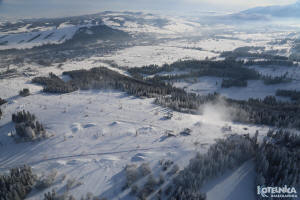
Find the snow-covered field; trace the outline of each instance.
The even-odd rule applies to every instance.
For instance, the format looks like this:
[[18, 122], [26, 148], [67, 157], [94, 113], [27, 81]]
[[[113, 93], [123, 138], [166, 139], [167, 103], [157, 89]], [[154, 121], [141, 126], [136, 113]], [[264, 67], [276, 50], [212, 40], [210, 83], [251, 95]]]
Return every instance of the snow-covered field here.
[[162, 44], [163, 45], [147, 46], [137, 46], [129, 48], [116, 52], [116, 54], [103, 57], [103, 59], [112, 60], [122, 67], [140, 67], [153, 64], [160, 65], [167, 63], [170, 64], [176, 61], [181, 60], [199, 59], [202, 60], [206, 58], [212, 58], [218, 55], [212, 52], [192, 49], [188, 49], [180, 47], [173, 46], [169, 46]]
[[[42, 87], [30, 83], [31, 77], [21, 77], [0, 80], [1, 97], [7, 99], [9, 103], [2, 107], [4, 116], [0, 123], [0, 139], [1, 143], [0, 160], [0, 170], [5, 173], [9, 168], [26, 163], [32, 166], [34, 171], [40, 175], [44, 173], [49, 173], [54, 170], [58, 172], [57, 180], [53, 186], [43, 191], [34, 190], [27, 199], [36, 200], [41, 199], [45, 192], [55, 189], [60, 193], [64, 193], [67, 180], [75, 179], [80, 184], [69, 192], [76, 197], [80, 197], [91, 191], [95, 195], [103, 195], [110, 199], [118, 199], [118, 193], [121, 199], [132, 199], [119, 191], [123, 186], [125, 177], [123, 170], [126, 165], [133, 163], [140, 164], [146, 162], [155, 170], [160, 159], [171, 159], [182, 168], [188, 164], [189, 159], [193, 157], [196, 152], [204, 152], [215, 139], [220, 138], [232, 133], [247, 134], [254, 134], [258, 129], [261, 134], [267, 133], [268, 127], [262, 127], [234, 124], [227, 119], [226, 112], [220, 113], [218, 108], [207, 107], [202, 115], [195, 115], [173, 112], [174, 116], [170, 121], [163, 118], [170, 110], [154, 104], [152, 99], [141, 99], [116, 91], [101, 91], [97, 90], [79, 91], [68, 94], [58, 95], [45, 94], [41, 92]], [[38, 142], [17, 143], [8, 135], [15, 130], [11, 118], [11, 114], [24, 109], [36, 114], [39, 120], [44, 124], [51, 137]], [[95, 62], [98, 58], [94, 58], [89, 61], [82, 61], [66, 63], [61, 70], [55, 67], [43, 68], [36, 66], [31, 66], [37, 75], [45, 75], [52, 71], [59, 75], [63, 70], [80, 69], [84, 66], [88, 68], [106, 64]], [[33, 95], [23, 98], [18, 96], [18, 91], [24, 87], [29, 88]], [[208, 199], [215, 199], [209, 195], [215, 193], [217, 183], [212, 183], [212, 187], [207, 189]], [[186, 128], [191, 128], [192, 136], [180, 136], [179, 133]], [[222, 131], [222, 126], [231, 126], [232, 130], [226, 132]], [[166, 137], [167, 132], [172, 132], [177, 137]], [[251, 188], [244, 188], [251, 194]], [[66, 178], [62, 180], [65, 174]]]
[[[134, 97], [118, 91], [108, 90], [94, 90], [78, 91], [63, 95], [46, 94], [41, 91], [42, 87], [31, 83], [32, 76], [24, 69], [31, 68], [31, 75], [44, 76], [52, 72], [66, 80], [70, 77], [61, 76], [63, 71], [92, 68], [103, 66], [128, 76], [126, 67], [140, 67], [152, 64], [162, 65], [180, 60], [202, 59], [219, 59], [220, 53], [246, 46], [263, 47], [267, 50], [282, 50], [280, 55], [289, 55], [292, 44], [273, 45], [269, 42], [287, 37], [292, 31], [261, 33], [248, 33], [223, 25], [216, 25], [212, 27], [184, 19], [170, 18], [166, 19], [151, 15], [143, 14], [143, 22], [131, 18], [138, 16], [121, 13], [108, 13], [103, 16], [103, 24], [134, 34], [154, 34], [158, 39], [167, 38], [171, 39], [160, 43], [139, 45], [124, 49], [105, 55], [96, 55], [78, 60], [67, 60], [59, 69], [56, 63], [46, 68], [33, 63], [26, 63], [24, 68], [11, 64], [9, 69], [18, 69], [17, 77], [0, 79], [0, 97], [9, 101], [1, 107], [4, 114], [0, 122], [0, 172], [6, 172], [10, 168], [28, 163], [38, 175], [56, 170], [58, 174], [57, 180], [51, 187], [41, 191], [33, 190], [27, 200], [41, 200], [45, 192], [56, 189], [58, 193], [65, 193], [67, 180], [74, 179], [79, 185], [68, 192], [78, 198], [90, 192], [97, 196], [101, 195], [109, 199], [133, 199], [128, 195], [128, 191], [121, 191], [125, 177], [123, 170], [127, 164], [149, 163], [153, 170], [157, 169], [158, 161], [165, 158], [174, 161], [182, 169], [197, 152], [205, 152], [217, 139], [233, 133], [244, 134], [253, 134], [258, 130], [262, 137], [271, 127], [232, 123], [227, 115], [226, 107], [205, 106], [203, 113], [194, 115], [181, 113], [169, 110], [153, 103], [155, 99], [143, 99]], [[273, 66], [269, 67], [251, 66], [264, 75], [279, 76], [287, 72], [293, 82], [267, 86], [261, 81], [248, 81], [248, 88], [221, 88], [221, 78], [205, 77], [174, 82], [174, 86], [184, 88], [190, 92], [201, 94], [216, 92], [234, 99], [263, 98], [269, 95], [274, 95], [277, 89], [298, 89], [300, 85], [300, 72], [298, 67]], [[237, 169], [209, 182], [202, 190], [207, 193], [207, 200], [254, 199], [254, 189], [248, 186], [254, 182], [255, 171], [253, 161], [250, 160]], [[0, 49], [27, 48], [49, 43], [61, 43], [72, 37], [82, 25], [69, 25], [65, 23], [59, 26], [45, 29], [41, 27], [36, 33], [25, 26], [12, 32], [0, 32]], [[43, 123], [51, 137], [41, 141], [22, 143], [16, 143], [10, 135], [14, 130], [14, 125], [11, 121], [11, 115], [24, 109], [36, 115], [39, 121]], [[17, 93], [24, 88], [30, 88], [31, 96], [21, 98]], [[192, 129], [190, 137], [178, 134], [186, 128]], [[224, 126], [232, 126], [231, 131], [221, 131]], [[169, 112], [173, 113], [173, 119], [164, 119]], [[110, 62], [118, 64], [120, 68], [115, 68]], [[167, 137], [167, 133], [172, 133], [176, 137]], [[178, 75], [184, 72], [170, 72]], [[171, 73], [159, 73], [166, 76]], [[1, 68], [0, 73], [7, 69]], [[224, 32], [216, 33], [226, 28]]]
[[[184, 88], [188, 91], [194, 93], [203, 95], [216, 92], [221, 94], [224, 96], [234, 99], [246, 100], [250, 98], [258, 98], [262, 99], [268, 96], [274, 96], [277, 89], [292, 90], [298, 90], [300, 83], [299, 81], [294, 81], [287, 83], [276, 84], [276, 86], [272, 85], [265, 85], [262, 80], [258, 80], [248, 81], [248, 87], [241, 87], [221, 88], [222, 78], [206, 77], [200, 77], [197, 82], [193, 82], [193, 80], [184, 80], [179, 82], [175, 82], [173, 86]], [[282, 100], [287, 100], [283, 98], [276, 97]]]
[[[268, 96], [275, 96], [277, 89], [286, 90], [297, 90], [300, 86], [300, 76], [299, 71], [300, 67], [298, 66], [289, 67], [285, 66], [252, 66], [248, 68], [257, 70], [260, 74], [268, 76], [276, 77], [281, 76], [287, 73], [287, 77], [291, 79], [291, 82], [283, 83], [272, 85], [265, 85], [262, 80], [252, 80], [248, 81], [247, 87], [240, 87], [222, 88], [221, 85], [223, 79], [216, 77], [202, 77], [195, 79], [187, 79], [174, 82], [173, 86], [177, 87], [184, 88], [188, 91], [194, 93], [203, 95], [216, 92], [221, 94], [227, 97], [234, 99], [246, 100], [250, 98], [258, 98], [262, 99]], [[283, 100], [287, 100], [286, 98], [278, 97], [278, 99]]]
[[[162, 119], [169, 110], [153, 104], [153, 99], [140, 99], [115, 91], [101, 91], [95, 90], [74, 92], [69, 94], [59, 95], [49, 95], [40, 92], [36, 86], [28, 85], [33, 94], [25, 98], [10, 95], [9, 103], [3, 107], [4, 117], [0, 123], [1, 136], [0, 167], [1, 171], [26, 163], [32, 166], [35, 172], [40, 173], [58, 170], [58, 177], [67, 176], [65, 181], [55, 183], [52, 187], [44, 191], [33, 191], [28, 199], [40, 199], [45, 192], [54, 188], [63, 193], [67, 179], [74, 178], [83, 184], [70, 191], [74, 196], [78, 197], [92, 191], [96, 196], [103, 193], [110, 199], [117, 197], [123, 184], [117, 182], [124, 179], [122, 171], [126, 164], [149, 162], [153, 168], [160, 159], [169, 159], [174, 161], [183, 168], [197, 151], [205, 151], [210, 144], [214, 143], [214, 139], [223, 137], [233, 132], [254, 134], [257, 129], [262, 133], [266, 132], [268, 128], [251, 126], [248, 130], [244, 130], [245, 125], [233, 124], [229, 121], [223, 121], [222, 117], [210, 110], [202, 115], [191, 115], [174, 112], [174, 117], [170, 120]], [[16, 144], [12, 138], [7, 135], [14, 130], [11, 120], [11, 114], [24, 109], [36, 114], [38, 118], [45, 126], [49, 134], [54, 135], [48, 139], [38, 142]], [[184, 137], [177, 134], [185, 128], [191, 128], [192, 136]], [[232, 126], [232, 132], [222, 132], [221, 127], [227, 124]], [[166, 131], [172, 131], [177, 137], [166, 138]], [[3, 89], [2, 94], [7, 93]], [[10, 85], [15, 88], [19, 86]], [[0, 84], [3, 85], [3, 79]]]

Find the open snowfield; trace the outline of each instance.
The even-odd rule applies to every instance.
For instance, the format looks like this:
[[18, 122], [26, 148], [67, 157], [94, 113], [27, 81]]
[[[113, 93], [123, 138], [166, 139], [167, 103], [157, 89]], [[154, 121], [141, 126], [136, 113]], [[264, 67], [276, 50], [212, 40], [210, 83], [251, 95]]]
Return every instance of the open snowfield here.
[[[291, 82], [287, 83], [276, 84], [276, 88], [274, 85], [265, 85], [263, 81], [259, 80], [248, 81], [248, 87], [241, 87], [221, 88], [222, 78], [212, 77], [202, 77], [197, 79], [197, 82], [192, 82], [195, 80], [183, 80], [179, 82], [175, 82], [173, 86], [184, 88], [188, 91], [194, 93], [203, 95], [216, 92], [233, 99], [246, 100], [250, 98], [258, 98], [262, 99], [268, 96], [274, 96], [277, 89], [292, 90], [296, 90], [299, 88], [300, 84], [299, 80], [295, 80]], [[280, 97], [276, 97], [282, 100], [288, 100]]]
[[[62, 193], [67, 179], [74, 178], [83, 184], [70, 192], [77, 197], [92, 191], [96, 196], [103, 193], [110, 199], [120, 192], [122, 185], [119, 181], [123, 179], [122, 171], [126, 164], [148, 162], [154, 167], [160, 159], [170, 159], [182, 167], [188, 164], [188, 160], [198, 151], [203, 152], [217, 138], [221, 138], [230, 132], [221, 132], [221, 127], [226, 124], [232, 125], [232, 132], [254, 134], [257, 129], [262, 133], [266, 132], [267, 128], [251, 126], [248, 131], [243, 129], [244, 125], [233, 124], [229, 122], [214, 120], [219, 116], [210, 111], [202, 115], [191, 115], [174, 112], [174, 118], [170, 120], [163, 120], [164, 116], [168, 110], [152, 103], [153, 99], [140, 99], [115, 91], [99, 91], [95, 90], [81, 91], [63, 95], [46, 95], [37, 90], [31, 96], [24, 98], [12, 97], [8, 104], [3, 108], [5, 115], [0, 125], [1, 137], [0, 170], [4, 171], [12, 167], [25, 163], [31, 165], [36, 172], [41, 173], [57, 170], [61, 178], [65, 173], [68, 177], [65, 181], [55, 183], [53, 187], [46, 190], [56, 189]], [[11, 120], [11, 114], [24, 109], [36, 114], [38, 118], [45, 126], [48, 132], [53, 136], [43, 141], [30, 143], [22, 143], [16, 144], [8, 134], [14, 130]], [[177, 134], [185, 128], [193, 129], [192, 136], [184, 137]], [[40, 199], [44, 192], [33, 191], [28, 199]], [[177, 137], [168, 138], [165, 134], [166, 130], [174, 132]], [[29, 88], [34, 91], [34, 87]]]
[[[11, 168], [26, 164], [30, 165], [38, 176], [56, 171], [59, 173], [53, 185], [45, 190], [34, 189], [26, 200], [42, 200], [45, 193], [54, 189], [60, 194], [65, 193], [68, 180], [74, 180], [75, 186], [68, 192], [78, 199], [90, 192], [97, 196], [105, 197], [109, 200], [131, 200], [135, 197], [129, 195], [129, 189], [122, 190], [125, 183], [124, 169], [126, 165], [148, 163], [155, 174], [159, 173], [159, 161], [163, 159], [172, 161], [182, 169], [188, 165], [189, 161], [197, 152], [204, 153], [216, 140], [235, 133], [254, 135], [258, 130], [260, 139], [273, 127], [234, 123], [229, 118], [226, 106], [221, 104], [216, 106], [206, 105], [196, 114], [179, 113], [155, 104], [153, 98], [138, 98], [116, 90], [81, 90], [66, 94], [49, 94], [42, 92], [43, 87], [31, 83], [32, 77], [47, 76], [51, 71], [66, 81], [71, 77], [61, 75], [65, 71], [103, 67], [128, 76], [127, 68], [156, 64], [160, 66], [166, 63], [170, 64], [179, 60], [202, 60], [206, 59], [221, 60], [220, 54], [225, 51], [233, 51], [239, 47], [265, 47], [264, 51], [274, 51], [276, 55], [289, 56], [293, 44], [289, 42], [282, 44], [272, 43], [279, 39], [292, 38], [292, 30], [249, 33], [236, 30], [236, 27], [221, 24], [210, 26], [179, 18], [163, 17], [147, 14], [125, 14], [121, 12], [101, 14], [103, 23], [113, 28], [128, 32], [131, 36], [150, 35], [158, 39], [152, 45], [150, 41], [137, 42], [137, 45], [97, 54], [67, 59], [67, 55], [73, 51], [66, 52], [66, 61], [62, 63], [51, 63], [48, 67], [24, 60], [24, 66], [12, 63], [0, 68], [4, 78], [0, 77], [0, 97], [9, 102], [0, 107], [4, 114], [0, 121], [0, 173], [6, 173]], [[221, 88], [222, 78], [210, 77], [177, 80], [173, 82], [173, 86], [183, 88], [187, 91], [198, 94], [206, 94], [217, 92], [224, 96], [234, 99], [263, 98], [270, 95], [275, 95], [277, 89], [300, 90], [300, 66], [287, 67], [283, 66], [249, 66], [263, 75], [280, 76], [286, 73], [292, 82], [266, 86], [261, 80], [248, 81], [248, 87]], [[250, 159], [240, 167], [210, 181], [201, 190], [207, 194], [207, 200], [255, 200], [255, 163]], [[91, 19], [84, 25], [72, 25], [65, 22], [56, 27], [39, 27], [36, 31], [29, 28], [30, 24], [12, 31], [0, 32], [0, 50], [16, 48], [23, 49], [46, 44], [58, 44], [72, 38], [81, 27], [90, 26]], [[17, 143], [10, 135], [16, 131], [11, 115], [22, 110], [31, 111], [45, 127], [49, 137], [40, 141]], [[187, 71], [171, 71], [156, 74], [161, 76], [174, 75], [183, 75]], [[4, 77], [7, 67], [18, 70], [11, 78]], [[29, 88], [31, 95], [23, 98], [17, 94], [24, 88]], [[191, 135], [185, 137], [179, 133], [187, 128], [191, 130]], [[260, 48], [250, 53], [262, 53]], [[173, 114], [172, 119], [166, 119], [169, 113]]]
[[[133, 163], [140, 164], [147, 161], [154, 170], [161, 159], [170, 159], [182, 168], [188, 164], [189, 159], [193, 157], [196, 152], [204, 152], [216, 139], [232, 133], [247, 134], [254, 134], [257, 129], [263, 135], [269, 128], [230, 123], [226, 115], [208, 106], [202, 115], [193, 115], [173, 112], [174, 116], [171, 120], [163, 119], [170, 110], [154, 104], [152, 99], [141, 99], [116, 91], [103, 91], [97, 90], [79, 91], [68, 94], [58, 95], [45, 94], [41, 92], [42, 87], [30, 83], [31, 78], [23, 77], [0, 80], [1, 96], [8, 99], [8, 104], [3, 106], [4, 116], [0, 123], [0, 150], [0, 171], [4, 172], [15, 166], [26, 163], [32, 166], [34, 171], [40, 175], [44, 173], [49, 173], [54, 170], [58, 172], [57, 180], [53, 186], [43, 191], [33, 191], [27, 199], [34, 200], [40, 200], [44, 193], [55, 188], [60, 194], [66, 190], [66, 181], [74, 178], [79, 185], [69, 192], [76, 197], [80, 197], [90, 191], [95, 195], [102, 195], [110, 199], [125, 199], [131, 199], [127, 191], [120, 193], [125, 178], [123, 170], [126, 165]], [[25, 143], [17, 143], [8, 135], [15, 130], [11, 118], [11, 114], [24, 109], [36, 114], [39, 120], [44, 124], [51, 137], [42, 141]], [[45, 75], [52, 70], [58, 74], [62, 72], [55, 67], [43, 69], [32, 66], [36, 71], [37, 75]], [[18, 91], [24, 87], [30, 88], [32, 95], [24, 98], [17, 96]], [[182, 136], [178, 134], [185, 128], [189, 128], [193, 131], [191, 136]], [[213, 194], [217, 186], [208, 189], [208, 199], [215, 199], [209, 195], [211, 190]], [[222, 131], [222, 126], [232, 126], [232, 131]], [[166, 137], [167, 132], [173, 133], [177, 137]], [[72, 65], [74, 69], [81, 69], [79, 65]], [[69, 68], [70, 63], [63, 66], [65, 70]], [[245, 188], [250, 194], [253, 188]]]
[[147, 46], [137, 46], [129, 48], [119, 51], [114, 55], [110, 55], [103, 57], [103, 59], [115, 61], [119, 66], [124, 67], [140, 67], [153, 64], [160, 65], [167, 63], [169, 64], [179, 60], [199, 59], [212, 58], [218, 55], [212, 52], [192, 49], [188, 49], [180, 47], [173, 46], [169, 46], [162, 44], [163, 45]]
[[[187, 79], [175, 82], [174, 81], [174, 86], [186, 89], [187, 91], [202, 95], [216, 92], [221, 94], [227, 97], [234, 99], [246, 100], [250, 98], [258, 98], [262, 99], [268, 96], [275, 96], [277, 89], [286, 90], [297, 90], [300, 86], [300, 75], [299, 71], [300, 67], [298, 66], [289, 67], [285, 66], [252, 66], [248, 68], [257, 70], [260, 74], [268, 76], [275, 77], [281, 76], [287, 73], [287, 77], [291, 78], [291, 82], [283, 83], [272, 85], [265, 85], [262, 80], [250, 80], [247, 87], [241, 87], [221, 88], [222, 78], [214, 77], [202, 77], [195, 79]], [[278, 97], [278, 99], [283, 100], [287, 100], [286, 98]]]

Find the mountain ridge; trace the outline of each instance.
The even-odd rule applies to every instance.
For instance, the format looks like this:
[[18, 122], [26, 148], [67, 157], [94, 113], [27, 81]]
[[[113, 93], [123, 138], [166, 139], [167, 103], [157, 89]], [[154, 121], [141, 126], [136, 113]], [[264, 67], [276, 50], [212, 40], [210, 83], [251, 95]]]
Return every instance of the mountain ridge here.
[[279, 5], [271, 6], [257, 7], [245, 10], [240, 12], [236, 14], [233, 15], [237, 16], [245, 16], [252, 17], [253, 19], [254, 16], [259, 17], [269, 17], [288, 18], [300, 18], [300, 1], [298, 1], [292, 4], [281, 6]]

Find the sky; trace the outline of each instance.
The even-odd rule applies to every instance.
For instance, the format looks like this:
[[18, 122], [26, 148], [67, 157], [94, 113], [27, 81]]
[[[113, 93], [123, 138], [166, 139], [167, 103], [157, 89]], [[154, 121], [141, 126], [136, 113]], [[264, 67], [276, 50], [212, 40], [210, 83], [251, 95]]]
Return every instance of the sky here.
[[279, 5], [283, 5], [290, 4], [296, 2], [296, 0], [180, 0], [183, 1], [188, 2], [196, 4], [201, 4], [205, 3], [208, 5], [215, 6], [219, 6], [224, 8], [225, 9], [230, 9], [228, 10], [234, 9], [241, 10], [254, 7], [260, 6]]
[[139, 10], [165, 12], [178, 12], [181, 14], [200, 11], [213, 11], [236, 12], [257, 6], [280, 5], [290, 4], [296, 2], [296, 0], [0, 0], [0, 17], [15, 17], [20, 18], [43, 17], [48, 17], [69, 16], [83, 14], [95, 13], [108, 10], [114, 11], [119, 10]]

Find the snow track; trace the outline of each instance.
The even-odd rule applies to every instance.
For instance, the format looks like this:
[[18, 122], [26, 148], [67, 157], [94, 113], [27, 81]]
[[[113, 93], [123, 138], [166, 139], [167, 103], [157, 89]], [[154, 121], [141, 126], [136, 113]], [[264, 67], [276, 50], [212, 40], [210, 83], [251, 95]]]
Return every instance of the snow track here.
[[9, 165], [10, 166], [5, 167], [5, 162], [3, 165], [3, 162], [0, 162], [0, 170], [7, 170], [11, 168], [20, 166], [26, 164], [30, 166], [34, 166], [43, 162], [46, 162], [58, 160], [67, 160], [71, 158], [78, 158], [92, 156], [111, 155], [124, 153], [141, 152], [145, 151], [154, 150], [162, 151], [170, 149], [176, 149], [179, 147], [177, 146], [172, 146], [168, 147], [153, 147], [145, 148], [133, 149], [114, 151], [108, 152], [104, 152], [86, 153], [70, 155], [59, 155], [55, 156], [45, 159], [29, 161], [24, 163], [25, 162], [19, 163], [14, 163], [14, 165], [13, 166]]

